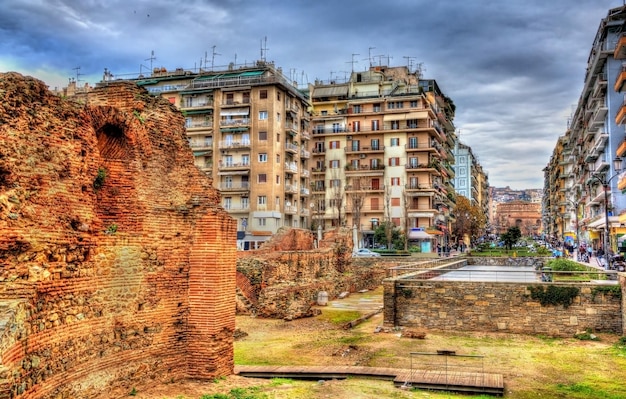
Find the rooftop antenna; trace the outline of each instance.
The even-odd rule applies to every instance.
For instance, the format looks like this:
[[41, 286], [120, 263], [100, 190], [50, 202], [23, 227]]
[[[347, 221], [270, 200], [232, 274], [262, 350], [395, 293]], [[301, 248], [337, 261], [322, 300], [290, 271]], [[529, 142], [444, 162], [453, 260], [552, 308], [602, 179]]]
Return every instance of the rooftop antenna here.
[[78, 85], [80, 81], [79, 77], [83, 75], [79, 72], [81, 68], [82, 67], [78, 66], [72, 69], [76, 71], [76, 84]]
[[212, 52], [211, 67], [211, 71], [213, 71], [214, 65], [215, 56], [218, 55], [222, 55], [220, 54], [215, 52], [216, 46], [217, 45], [213, 45], [212, 48]]
[[393, 59], [393, 57], [388, 55], [386, 56], [387, 58], [387, 66], [390, 66], [390, 59]]
[[153, 61], [157, 59], [156, 58], [154, 55], [154, 50], [152, 50], [149, 58], [144, 60], [145, 61], [150, 61], [150, 71], [153, 71]]
[[422, 78], [424, 70], [425, 71], [427, 70], [423, 67], [424, 63], [422, 62], [421, 62], [417, 64], [416, 71], [416, 75], [418, 79], [418, 80]]
[[350, 63], [351, 65], [351, 72], [354, 72], [354, 64], [359, 62], [355, 60], [354, 57], [359, 55], [361, 54], [352, 53], [352, 60], [345, 63]]
[[371, 50], [376, 49], [376, 47], [369, 47], [368, 50], [368, 55], [369, 65], [370, 67], [374, 66], [372, 64], [372, 59]]
[[261, 59], [262, 61], [266, 61], [267, 51], [268, 51], [267, 44], [267, 36], [265, 36], [264, 39], [261, 40]]
[[403, 56], [403, 58], [407, 59], [407, 65], [409, 69], [409, 72], [411, 72], [413, 64], [413, 61], [417, 58], [415, 57], [407, 56]]

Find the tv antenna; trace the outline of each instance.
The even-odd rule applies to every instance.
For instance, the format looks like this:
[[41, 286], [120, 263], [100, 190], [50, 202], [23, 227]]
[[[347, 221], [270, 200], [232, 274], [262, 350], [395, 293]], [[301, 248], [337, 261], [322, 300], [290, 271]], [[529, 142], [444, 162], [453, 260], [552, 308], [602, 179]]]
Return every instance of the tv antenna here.
[[260, 47], [261, 55], [261, 59], [262, 61], [266, 61], [267, 51], [269, 50], [267, 47], [267, 36], [265, 36], [261, 41], [261, 49]]
[[213, 45], [212, 48], [211, 69], [212, 72], [214, 68], [214, 63], [215, 57], [216, 55], [220, 55], [222, 54], [216, 53], [215, 48], [216, 50], [216, 45]]
[[152, 50], [151, 53], [150, 57], [144, 60], [145, 61], [150, 61], [150, 70], [152, 73], [153, 69], [153, 61], [157, 59], [156, 58], [154, 54], [154, 50]]
[[415, 57], [407, 56], [403, 56], [407, 61], [407, 65], [409, 69], [409, 72], [411, 72], [413, 64], [413, 61], [417, 58]]
[[373, 65], [372, 61], [372, 57], [371, 50], [376, 49], [376, 47], [369, 47], [368, 50], [368, 56], [369, 66], [372, 67]]
[[352, 52], [352, 57], [351, 61], [345, 63], [350, 63], [351, 65], [351, 72], [354, 72], [354, 64], [359, 62], [358, 61], [354, 59], [356, 55], [357, 56], [361, 54], [353, 53]]
[[76, 67], [72, 69], [76, 71], [75, 73], [76, 75], [76, 85], [77, 83], [77, 86], [80, 81], [79, 77], [83, 75], [80, 72], [81, 67], [79, 66]]

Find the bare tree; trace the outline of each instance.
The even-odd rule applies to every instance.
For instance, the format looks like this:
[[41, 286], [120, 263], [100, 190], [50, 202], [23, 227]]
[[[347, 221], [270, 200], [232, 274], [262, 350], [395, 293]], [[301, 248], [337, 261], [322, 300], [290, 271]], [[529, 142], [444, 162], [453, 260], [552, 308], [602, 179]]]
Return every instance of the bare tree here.
[[359, 233], [361, 233], [361, 214], [364, 204], [365, 204], [366, 194], [365, 188], [369, 180], [365, 177], [361, 176], [359, 177], [352, 177], [351, 182], [350, 203], [352, 211], [353, 219], [353, 224], [357, 226]]
[[403, 200], [404, 224], [404, 250], [408, 252], [408, 239], [410, 228], [410, 222], [409, 213], [410, 207], [413, 197], [409, 192], [408, 193], [405, 186], [403, 189]]
[[391, 215], [391, 184], [384, 184], [384, 221], [385, 237], [387, 241], [387, 249], [391, 249], [392, 242], [393, 236], [393, 226]]
[[337, 227], [343, 226], [345, 216], [342, 212], [344, 207], [344, 203], [345, 199], [343, 182], [339, 178], [339, 172], [333, 171], [330, 182], [330, 189], [331, 205], [336, 211], [336, 223]]

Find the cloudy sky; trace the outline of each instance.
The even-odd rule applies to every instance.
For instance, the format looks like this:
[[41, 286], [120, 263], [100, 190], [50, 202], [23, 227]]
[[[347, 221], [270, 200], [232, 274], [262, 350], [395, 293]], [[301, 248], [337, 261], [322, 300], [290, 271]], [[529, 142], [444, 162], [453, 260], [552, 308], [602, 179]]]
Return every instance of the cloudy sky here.
[[462, 141], [470, 146], [488, 174], [491, 186], [519, 189], [543, 187], [543, 173], [558, 137], [563, 134], [582, 89], [587, 59], [599, 24], [610, 8], [622, 6], [623, 0], [359, 0], [188, 0], [184, 1], [158, 0], [3, 0], [0, 12], [0, 71], [15, 71], [41, 79], [53, 88], [66, 86], [69, 78], [78, 78], [80, 83], [96, 84], [106, 67], [117, 77], [149, 70], [150, 66], [191, 69], [212, 64], [216, 69], [231, 62], [253, 62], [263, 56], [282, 68], [285, 75], [301, 83], [344, 77], [351, 69], [362, 70], [373, 64], [421, 66], [425, 78], [436, 79], [443, 91], [457, 106], [455, 123]]

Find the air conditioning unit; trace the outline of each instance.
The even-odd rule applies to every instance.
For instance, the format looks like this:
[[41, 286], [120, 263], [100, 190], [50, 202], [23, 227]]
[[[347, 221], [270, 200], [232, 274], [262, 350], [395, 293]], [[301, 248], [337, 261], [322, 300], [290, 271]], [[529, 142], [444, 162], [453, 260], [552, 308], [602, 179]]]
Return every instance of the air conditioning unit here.
[[360, 154], [360, 158], [364, 159], [365, 157], [366, 159], [366, 154]]
[[347, 140], [352, 140], [352, 135], [348, 135], [347, 138]]

